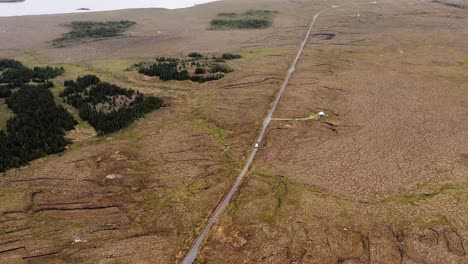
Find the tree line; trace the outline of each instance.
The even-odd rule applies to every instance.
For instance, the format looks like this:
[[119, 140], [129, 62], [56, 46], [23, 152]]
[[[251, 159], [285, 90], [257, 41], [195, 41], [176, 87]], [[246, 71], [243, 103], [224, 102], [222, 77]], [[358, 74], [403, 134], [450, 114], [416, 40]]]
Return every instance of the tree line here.
[[156, 59], [156, 62], [149, 65], [142, 63], [135, 64], [134, 67], [138, 68], [139, 73], [149, 76], [155, 76], [159, 77], [161, 81], [177, 80], [181, 81], [186, 80], [202, 83], [223, 78], [225, 73], [228, 73], [233, 71], [230, 67], [218, 63], [241, 58], [241, 56], [236, 54], [226, 53], [219, 57], [214, 56], [210, 57], [206, 57], [196, 51], [188, 54], [189, 59], [182, 59], [167, 57], [161, 57]]
[[241, 30], [250, 29], [262, 29], [270, 27], [273, 23], [274, 16], [278, 13], [277, 11], [263, 10], [251, 10], [241, 14], [235, 13], [221, 13], [214, 19], [210, 22], [212, 30], [228, 30], [237, 29]]
[[102, 39], [111, 38], [122, 36], [124, 32], [135, 25], [137, 24], [133, 21], [121, 20], [123, 21], [107, 21], [103, 22], [93, 21], [74, 21], [67, 25], [71, 30], [52, 42], [54, 47], [65, 47], [77, 43], [96, 40]]
[[[6, 86], [15, 90], [10, 92], [6, 100], [7, 106], [12, 110], [15, 115], [7, 121], [6, 129], [0, 130], [0, 173], [12, 168], [22, 166], [35, 159], [51, 154], [62, 152], [69, 143], [64, 136], [66, 131], [73, 129], [77, 123], [73, 118], [62, 106], [58, 106], [55, 102], [52, 94], [48, 89], [54, 85], [48, 80], [63, 73], [63, 69], [48, 67], [31, 69], [27, 68], [17, 61], [2, 59], [0, 62], [0, 70], [2, 73], [2, 82], [6, 80], [10, 81]], [[33, 84], [28, 84], [35, 77], [39, 83]], [[5, 72], [9, 72], [7, 76], [18, 76], [14, 78], [5, 78]], [[19, 72], [28, 73], [27, 77], [18, 75]]]
[[13, 89], [22, 87], [24, 85], [32, 82], [37, 84], [39, 83], [43, 84], [49, 88], [53, 87], [53, 83], [48, 81], [64, 73], [64, 68], [62, 67], [58, 68], [46, 66], [47, 67], [35, 67], [31, 69], [25, 66], [20, 62], [15, 60], [9, 59], [0, 59], [0, 98], [6, 98], [11, 95]]
[[64, 101], [78, 109], [80, 117], [90, 123], [100, 135], [111, 133], [126, 127], [133, 123], [134, 121], [148, 113], [161, 108], [163, 104], [163, 100], [157, 97], [151, 96], [146, 96], [136, 90], [122, 88], [116, 85], [100, 81], [99, 78], [93, 75], [86, 75], [77, 79], [77, 81], [65, 81], [65, 88], [61, 95]]

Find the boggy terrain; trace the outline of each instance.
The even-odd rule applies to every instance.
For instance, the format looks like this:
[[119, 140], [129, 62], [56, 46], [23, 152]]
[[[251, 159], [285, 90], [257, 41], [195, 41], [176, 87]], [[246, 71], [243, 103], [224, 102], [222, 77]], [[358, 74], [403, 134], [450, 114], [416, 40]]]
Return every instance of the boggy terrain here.
[[[468, 160], [466, 150], [468, 102], [467, 45], [466, 14], [455, 8], [440, 7], [429, 2], [386, 1], [374, 3], [353, 1], [323, 14], [319, 19], [315, 31], [281, 102], [276, 118], [301, 118], [322, 110], [329, 116], [319, 121], [274, 121], [250, 175], [204, 247], [201, 261], [209, 263], [239, 263], [239, 259], [260, 263], [467, 263]], [[334, 38], [324, 38], [324, 33]]]
[[[103, 80], [163, 98], [169, 106], [148, 115], [123, 131], [100, 137], [87, 123], [80, 119], [76, 110], [64, 104], [79, 122], [75, 130], [66, 135], [75, 142], [63, 153], [35, 161], [29, 166], [8, 172], [0, 178], [0, 263], [180, 263], [214, 210], [229, 189], [255, 142], [259, 129], [313, 16], [332, 4], [341, 6], [321, 14], [275, 118], [302, 118], [324, 109], [329, 116], [321, 120], [293, 121], [272, 121], [255, 163], [232, 202], [213, 228], [199, 255], [199, 263], [467, 263], [468, 159], [467, 132], [467, 30], [468, 16], [463, 9], [428, 1], [346, 1], [226, 0], [192, 8], [172, 11], [160, 10], [133, 10], [86, 14], [86, 19], [97, 21], [127, 19], [136, 23], [129, 36], [56, 49], [49, 42], [64, 33], [63, 24], [84, 20], [84, 15], [67, 15], [14, 18], [0, 18], [0, 56], [17, 59], [28, 65], [49, 65], [66, 69], [64, 75], [54, 80], [52, 91], [59, 103], [64, 80], [93, 73]], [[202, 84], [188, 81], [161, 81], [127, 69], [138, 62], [162, 56], [185, 56], [188, 51], [214, 55], [231, 51], [243, 57], [228, 63], [234, 71], [222, 79]], [[268, 29], [217, 31], [209, 30], [211, 20], [221, 13], [243, 13], [251, 10], [280, 11]]]

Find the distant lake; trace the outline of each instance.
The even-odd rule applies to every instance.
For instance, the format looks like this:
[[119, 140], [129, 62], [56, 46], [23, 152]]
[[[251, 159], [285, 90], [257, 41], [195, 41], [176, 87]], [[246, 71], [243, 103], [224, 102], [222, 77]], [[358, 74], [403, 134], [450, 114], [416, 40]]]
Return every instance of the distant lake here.
[[173, 9], [189, 7], [199, 4], [216, 1], [218, 0], [28, 0], [16, 2], [8, 2], [12, 0], [0, 0], [0, 17], [13, 16], [33, 15], [52, 14], [77, 13], [84, 12], [104, 11], [139, 8], [162, 8]]

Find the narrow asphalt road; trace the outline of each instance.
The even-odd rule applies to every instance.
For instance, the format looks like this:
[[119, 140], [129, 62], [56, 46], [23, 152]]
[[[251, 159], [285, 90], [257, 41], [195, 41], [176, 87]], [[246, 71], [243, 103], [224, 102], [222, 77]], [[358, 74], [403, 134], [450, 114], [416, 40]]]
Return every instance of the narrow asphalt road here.
[[272, 121], [303, 121], [314, 120], [318, 120], [318, 118], [316, 117], [308, 117], [304, 118], [272, 118]]
[[261, 144], [267, 129], [277, 108], [286, 88], [295, 69], [306, 45], [316, 20], [319, 15], [330, 9], [338, 7], [339, 6], [332, 6], [321, 11], [314, 16], [303, 41], [298, 51], [297, 55], [290, 68], [279, 92], [269, 113], [263, 123], [263, 127], [251, 154], [245, 166], [237, 178], [235, 183], [228, 194], [217, 208], [214, 214], [205, 228], [203, 232], [199, 237], [194, 245], [184, 260], [182, 264], [192, 264], [195, 260], [200, 246], [214, 224], [229, 202], [239, 186], [254, 160], [258, 151], [258, 147]]

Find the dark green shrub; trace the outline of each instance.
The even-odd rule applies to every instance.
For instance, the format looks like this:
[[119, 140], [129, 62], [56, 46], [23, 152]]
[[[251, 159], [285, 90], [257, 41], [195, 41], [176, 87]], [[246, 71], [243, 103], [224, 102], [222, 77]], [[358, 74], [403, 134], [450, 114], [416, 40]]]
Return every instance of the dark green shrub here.
[[135, 22], [131, 21], [124, 20], [122, 21], [110, 21], [104, 22], [82, 21], [76, 21], [66, 26], [71, 27], [71, 31], [62, 35], [61, 37], [52, 41], [54, 47], [63, 47], [82, 42], [93, 41], [101, 39], [112, 38], [122, 36], [124, 32], [136, 24]]
[[261, 10], [252, 10], [241, 14], [233, 13], [222, 13], [218, 14], [217, 18], [213, 19], [210, 24], [211, 24], [211, 29], [216, 30], [241, 29], [263, 29], [272, 26], [274, 16], [278, 13], [277, 11]]
[[202, 58], [203, 56], [202, 54], [195, 52], [191, 52], [193, 53], [189, 53], [188, 56], [192, 58]]
[[7, 87], [0, 87], [0, 98], [6, 98], [11, 95], [12, 92], [10, 91], [12, 90]]
[[[188, 58], [183, 59], [166, 57], [161, 57], [155, 60], [158, 61], [149, 65], [145, 63], [140, 63], [133, 65], [138, 69], [139, 73], [151, 76], [158, 76], [162, 81], [177, 80], [190, 80], [194, 82], [199, 82], [201, 83], [220, 79], [224, 77], [224, 73], [228, 73], [234, 71], [230, 68], [222, 64], [214, 63], [215, 62], [224, 62], [228, 60], [241, 58], [241, 56], [236, 54], [226, 53], [219, 57], [214, 56], [208, 57], [204, 57], [201, 53], [189, 53]], [[188, 73], [190, 72], [195, 72], [192, 74]], [[212, 74], [207, 75], [208, 72]]]
[[[0, 86], [0, 97], [8, 96], [6, 100], [7, 106], [12, 110], [15, 115], [7, 121], [6, 130], [0, 130], [0, 173], [11, 168], [22, 166], [35, 159], [51, 154], [63, 151], [69, 142], [64, 137], [65, 132], [74, 128], [76, 122], [70, 114], [62, 107], [57, 105], [52, 94], [48, 89], [53, 86], [53, 82], [47, 80], [63, 73], [63, 68], [55, 68], [49, 67], [41, 68], [37, 67], [32, 70], [25, 67], [19, 62], [0, 60], [0, 68], [10, 72], [10, 77], [15, 76], [9, 84]], [[34, 78], [36, 84], [31, 84], [29, 78]], [[18, 76], [26, 72], [29, 76]], [[10, 88], [17, 88], [13, 93]]]
[[[114, 132], [126, 127], [145, 114], [158, 109], [163, 105], [162, 99], [152, 96], [146, 96], [132, 89], [126, 89], [109, 83], [101, 82], [98, 77], [92, 75], [88, 75], [83, 77], [79, 77], [76, 82], [70, 81], [65, 82], [65, 91], [61, 95], [67, 103], [79, 109], [79, 114], [81, 118], [89, 122], [101, 135]], [[118, 102], [118, 100], [124, 100], [123, 104]]]
[[233, 71], [232, 69], [224, 65], [216, 64], [214, 64], [210, 70], [211, 73], [218, 73], [216, 72], [228, 73]]
[[196, 74], [202, 74], [206, 73], [206, 70], [203, 68], [196, 68], [195, 73]]
[[272, 22], [268, 20], [264, 19], [237, 19], [227, 20], [219, 19], [215, 19], [211, 21], [211, 25], [213, 29], [262, 29], [271, 26]]
[[221, 58], [224, 60], [229, 60], [238, 59], [242, 58], [242, 56], [237, 54], [225, 53], [223, 54], [222, 54]]

